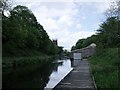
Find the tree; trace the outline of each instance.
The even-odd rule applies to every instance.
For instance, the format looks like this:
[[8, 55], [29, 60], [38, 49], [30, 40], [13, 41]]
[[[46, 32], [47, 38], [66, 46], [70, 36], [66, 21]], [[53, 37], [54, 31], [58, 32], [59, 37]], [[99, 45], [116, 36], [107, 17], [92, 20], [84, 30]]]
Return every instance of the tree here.
[[33, 11], [29, 10], [26, 6], [24, 6], [19, 5], [15, 7], [10, 11], [10, 15], [7, 17], [4, 15], [2, 15], [3, 19], [2, 18], [3, 24], [3, 33], [2, 37], [3, 45], [3, 56], [5, 52], [6, 53], [9, 53], [7, 54], [11, 53], [11, 55], [15, 55], [16, 53], [16, 52], [21, 54], [22, 55], [21, 51], [24, 50], [24, 51], [22, 51], [23, 52], [25, 52], [25, 48], [26, 49], [29, 50], [36, 50], [46, 54], [52, 54], [52, 55], [57, 53], [58, 51], [58, 47], [53, 44], [51, 40], [50, 40], [48, 35], [46, 31], [44, 30], [43, 26], [38, 23], [36, 18], [32, 12]]
[[2, 15], [2, 2], [0, 0], [0, 15]]
[[2, 15], [3, 13], [3, 16], [6, 11], [10, 11], [12, 6], [12, 1], [10, 0], [4, 0], [0, 1], [0, 3], [2, 7], [1, 10], [2, 8]]
[[71, 48], [71, 51], [76, 49], [75, 45], [74, 47], [73, 45]]
[[79, 39], [76, 44], [75, 47], [77, 49], [83, 48], [83, 41], [84, 43], [85, 39]]
[[96, 30], [98, 31], [98, 35], [102, 36], [101, 39], [102, 37], [101, 42], [102, 42], [107, 46], [112, 46], [117, 45], [120, 41], [119, 42], [120, 38], [120, 33], [118, 25], [119, 26], [120, 25], [120, 21], [115, 17], [111, 17], [107, 19], [106, 22], [104, 22], [101, 26], [100, 24], [100, 29]]
[[106, 12], [107, 13], [105, 13], [107, 17], [116, 17], [120, 19], [120, 0], [115, 1], [117, 2], [112, 2], [109, 8]]
[[[17, 5], [19, 6], [14, 7], [13, 10], [10, 11], [11, 15], [10, 16], [13, 20], [14, 18], [17, 19], [20, 24], [24, 23], [23, 22], [30, 25], [35, 26], [37, 26], [38, 22], [37, 24], [37, 19], [36, 18], [32, 12], [33, 11], [29, 10], [26, 6]], [[22, 21], [22, 22], [21, 23], [21, 21]], [[24, 24], [24, 26], [25, 26], [25, 25]]]

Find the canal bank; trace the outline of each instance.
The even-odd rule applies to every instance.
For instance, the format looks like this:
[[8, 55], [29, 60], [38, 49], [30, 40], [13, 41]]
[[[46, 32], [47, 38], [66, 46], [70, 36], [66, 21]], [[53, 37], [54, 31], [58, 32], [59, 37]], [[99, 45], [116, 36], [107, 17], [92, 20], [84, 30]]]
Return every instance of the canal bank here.
[[[35, 88], [40, 90], [44, 90], [46, 88], [53, 88], [68, 74], [73, 68], [72, 69], [70, 59], [59, 60], [59, 59], [57, 60], [51, 60], [50, 62], [46, 63], [41, 67], [39, 63], [37, 65], [33, 66], [28, 66], [24, 67], [18, 71], [18, 69], [15, 70], [8, 75], [3, 74], [3, 89], [17, 89], [21, 88], [26, 89], [33, 89]], [[32, 71], [29, 71], [30, 70]]]
[[73, 70], [63, 79], [60, 83], [53, 88], [53, 90], [77, 90], [75, 89], [79, 90], [83, 90], [86, 89], [91, 90], [95, 90], [95, 85], [94, 81], [92, 77], [92, 75], [90, 71], [90, 68], [89, 63], [87, 59], [84, 59], [80, 61], [77, 67], [76, 65]]

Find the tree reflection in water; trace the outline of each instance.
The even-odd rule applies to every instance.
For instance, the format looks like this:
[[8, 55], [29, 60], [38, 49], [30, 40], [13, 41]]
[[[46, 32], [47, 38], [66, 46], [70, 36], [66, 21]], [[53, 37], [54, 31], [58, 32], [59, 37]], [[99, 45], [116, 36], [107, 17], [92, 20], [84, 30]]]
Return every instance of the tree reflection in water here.
[[[50, 62], [46, 64], [45, 63], [44, 67], [39, 67], [31, 72], [29, 72], [26, 74], [19, 75], [15, 72], [14, 71], [7, 75], [3, 75], [3, 86], [1, 87], [6, 88], [38, 88], [42, 90], [43, 90], [47, 83], [48, 83], [49, 79], [49, 77], [53, 71], [53, 70], [56, 71], [57, 71], [57, 67], [61, 64], [59, 63], [54, 63]], [[26, 73], [28, 68], [25, 68], [24, 67], [24, 71], [26, 69]], [[34, 68], [33, 66], [32, 68]]]

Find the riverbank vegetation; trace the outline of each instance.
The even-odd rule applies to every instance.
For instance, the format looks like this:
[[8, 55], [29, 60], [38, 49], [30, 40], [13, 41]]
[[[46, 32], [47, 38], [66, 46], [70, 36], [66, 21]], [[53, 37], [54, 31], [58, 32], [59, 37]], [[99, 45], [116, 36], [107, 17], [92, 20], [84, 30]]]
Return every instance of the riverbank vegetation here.
[[31, 56], [27, 57], [29, 56], [25, 57], [21, 57], [17, 58], [19, 57], [12, 58], [8, 57], [4, 57], [3, 60], [2, 65], [3, 69], [2, 70], [3, 74], [6, 74], [11, 73], [11, 72], [21, 68], [25, 68], [26, 66], [30, 68], [30, 67], [36, 65], [40, 67], [45, 65], [44, 64], [50, 61], [53, 61], [54, 59], [54, 57], [46, 55], [41, 54], [43, 55], [41, 56]]
[[102, 88], [112, 88], [116, 90], [118, 87], [119, 89], [119, 73], [120, 61], [118, 53], [119, 52], [120, 42], [120, 17], [118, 13], [120, 12], [120, 10], [117, 8], [120, 7], [120, 1], [118, 0], [116, 3], [116, 4], [111, 5], [110, 9], [106, 11], [106, 19], [100, 26], [96, 31], [96, 34], [91, 36], [91, 37], [86, 38], [82, 39], [79, 39], [76, 43], [76, 45], [71, 48], [71, 50], [84, 48], [85, 47], [91, 44], [91, 43], [95, 43], [97, 45], [96, 48], [96, 54], [89, 58], [90, 64], [92, 68], [92, 72], [94, 76], [95, 80], [98, 90]]
[[[22, 71], [25, 67], [29, 67], [29, 70], [26, 70], [26, 72], [29, 72], [30, 68], [31, 70], [36, 69], [34, 68], [38, 66], [40, 67], [44, 66], [47, 63], [51, 61], [52, 62], [54, 56], [61, 53], [62, 49], [60, 48], [55, 44], [53, 42], [49, 37], [49, 36], [46, 31], [43, 27], [37, 20], [35, 16], [32, 11], [25, 6], [18, 5], [12, 8], [10, 8], [9, 4], [9, 0], [3, 0], [3, 3], [1, 0], [0, 3], [2, 2], [2, 41], [2, 64], [3, 74], [8, 74], [14, 71], [19, 71], [22, 73], [20, 70], [21, 69]], [[10, 13], [7, 15], [5, 15], [6, 11]]]
[[[59, 47], [55, 44], [53, 42], [49, 37], [49, 36], [46, 31], [40, 23], [39, 23], [34, 15], [31, 10], [28, 9], [28, 7], [19, 5], [14, 7], [13, 9], [9, 9], [9, 11], [8, 11], [9, 5], [7, 7], [7, 1], [10, 1], [8, 0], [4, 1], [3, 2], [3, 9], [5, 9], [2, 13], [2, 76], [3, 74], [2, 81], [2, 87], [5, 88], [16, 88], [33, 87], [44, 88], [49, 79], [50, 78], [48, 78], [52, 71], [52, 67], [51, 66], [54, 59], [55, 61], [56, 56], [62, 52], [62, 48]], [[6, 10], [7, 11], [9, 12], [9, 16], [8, 14], [7, 16], [4, 14]], [[35, 83], [37, 84], [32, 84]], [[29, 84], [31, 85], [26, 85]]]
[[[39, 57], [29, 57], [23, 58], [25, 57], [18, 59], [19, 58], [13, 59], [16, 61], [17, 59], [16, 66], [12, 65], [12, 64], [13, 63], [9, 64], [10, 59], [9, 61], [8, 59], [8, 64], [11, 65], [12, 66], [7, 67], [9, 68], [3, 68], [8, 70], [7, 71], [6, 73], [6, 70], [2, 71], [4, 72], [2, 78], [2, 85], [3, 89], [14, 88], [14, 89], [23, 88], [40, 88], [38, 89], [43, 90], [47, 83], [48, 83], [49, 79], [49, 77], [52, 72], [56, 67], [54, 63], [51, 63], [54, 61], [54, 57], [52, 58], [47, 57], [43, 57], [37, 56]], [[7, 61], [7, 57], [5, 60]]]
[[36, 18], [32, 12], [33, 11], [29, 10], [26, 6], [24, 6], [19, 5], [15, 7], [10, 11], [10, 15], [8, 16], [4, 16], [6, 15], [2, 14], [2, 24], [3, 22], [2, 31], [2, 45], [3, 45], [2, 49], [2, 53], [3, 57], [14, 57], [23, 56], [36, 55], [36, 52], [41, 53], [47, 54], [49, 55], [53, 55], [57, 53], [58, 53], [58, 47], [50, 40], [48, 35], [46, 31], [44, 30], [43, 26], [39, 23], [38, 23]]
[[94, 76], [95, 80], [98, 90], [104, 88], [112, 88], [117, 90], [117, 89], [119, 86], [119, 69], [120, 61], [118, 55], [118, 48], [108, 48], [104, 49], [101, 49], [103, 50], [98, 49], [99, 51], [93, 56], [89, 58], [90, 64], [91, 64], [92, 72]]

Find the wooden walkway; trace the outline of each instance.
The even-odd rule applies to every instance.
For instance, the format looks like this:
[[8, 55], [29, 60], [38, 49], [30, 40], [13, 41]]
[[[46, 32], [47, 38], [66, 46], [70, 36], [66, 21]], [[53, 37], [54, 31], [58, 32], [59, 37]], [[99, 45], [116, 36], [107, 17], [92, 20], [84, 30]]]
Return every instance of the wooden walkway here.
[[89, 63], [87, 59], [83, 59], [85, 60], [80, 61], [79, 65], [75, 67], [74, 68], [60, 83], [54, 88], [52, 89], [55, 90], [96, 90], [95, 87], [95, 85], [91, 74], [90, 69]]

